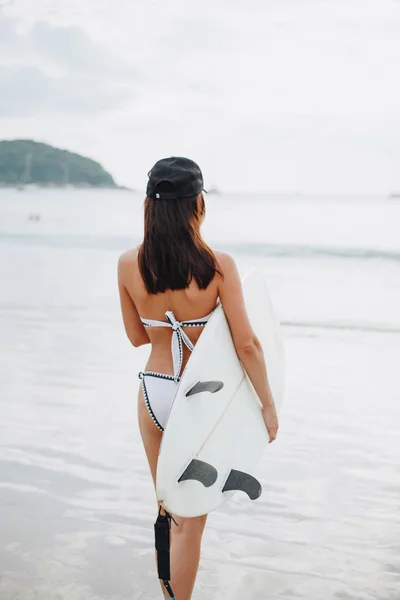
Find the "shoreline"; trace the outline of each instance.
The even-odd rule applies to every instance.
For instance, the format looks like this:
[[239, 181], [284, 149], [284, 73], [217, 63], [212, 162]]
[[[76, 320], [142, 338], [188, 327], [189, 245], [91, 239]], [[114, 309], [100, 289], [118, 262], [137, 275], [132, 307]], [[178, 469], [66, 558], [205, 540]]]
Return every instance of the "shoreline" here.
[[71, 191], [76, 190], [117, 190], [136, 192], [136, 189], [125, 186], [101, 185], [101, 186], [86, 184], [52, 184], [33, 183], [23, 184], [14, 184], [16, 183], [8, 184], [0, 181], [0, 189], [10, 189], [19, 191], [32, 190], [67, 190]]

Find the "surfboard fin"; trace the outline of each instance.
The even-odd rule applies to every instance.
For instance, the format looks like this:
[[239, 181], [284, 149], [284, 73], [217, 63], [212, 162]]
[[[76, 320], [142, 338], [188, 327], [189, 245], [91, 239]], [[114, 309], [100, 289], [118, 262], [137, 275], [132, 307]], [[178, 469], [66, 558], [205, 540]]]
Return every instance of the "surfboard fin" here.
[[262, 487], [258, 480], [249, 474], [247, 473], [232, 469], [230, 472], [228, 477], [222, 490], [222, 492], [229, 491], [242, 491], [246, 493], [251, 500], [255, 500], [261, 495], [262, 491]]
[[214, 393], [222, 389], [224, 385], [224, 383], [220, 381], [199, 381], [186, 392], [186, 397], [194, 395], [203, 392], [207, 392]]
[[210, 464], [203, 461], [197, 459], [193, 459], [180, 477], [179, 476], [178, 482], [186, 481], [190, 480], [194, 480], [198, 481], [203, 484], [205, 488], [212, 486], [215, 482], [217, 480], [218, 474], [217, 470]]

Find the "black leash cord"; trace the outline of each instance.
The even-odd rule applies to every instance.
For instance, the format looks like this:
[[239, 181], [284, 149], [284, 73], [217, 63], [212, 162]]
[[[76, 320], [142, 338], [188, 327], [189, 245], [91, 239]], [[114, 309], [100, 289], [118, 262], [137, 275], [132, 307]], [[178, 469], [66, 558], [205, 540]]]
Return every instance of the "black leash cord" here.
[[172, 600], [175, 600], [175, 597], [171, 587], [169, 583], [169, 581], [163, 581], [163, 583]]
[[171, 515], [166, 510], [164, 515], [161, 514], [161, 507], [154, 527], [155, 531], [155, 546], [157, 553], [157, 567], [159, 580], [162, 580], [163, 584], [171, 598], [171, 600], [174, 600], [175, 597], [169, 582], [171, 578], [170, 569], [170, 537], [171, 521], [174, 520], [175, 524], [177, 524]]

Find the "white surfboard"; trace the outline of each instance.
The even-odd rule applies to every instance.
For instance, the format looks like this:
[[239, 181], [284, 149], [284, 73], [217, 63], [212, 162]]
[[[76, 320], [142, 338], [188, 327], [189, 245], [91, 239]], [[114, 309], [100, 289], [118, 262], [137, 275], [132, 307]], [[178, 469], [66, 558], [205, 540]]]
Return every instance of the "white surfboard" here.
[[[251, 477], [251, 472], [267, 445], [269, 438], [261, 412], [261, 404], [237, 356], [223, 308], [220, 304], [206, 325], [184, 370], [163, 434], [157, 466], [156, 489], [158, 500], [168, 512], [181, 517], [194, 517], [208, 513], [227, 501], [237, 490], [244, 490], [253, 500], [260, 495], [261, 489], [257, 481]], [[262, 272], [253, 271], [242, 283], [246, 307], [253, 328], [263, 348], [271, 388], [278, 412], [282, 402], [284, 387], [284, 353], [279, 324], [275, 316]]]

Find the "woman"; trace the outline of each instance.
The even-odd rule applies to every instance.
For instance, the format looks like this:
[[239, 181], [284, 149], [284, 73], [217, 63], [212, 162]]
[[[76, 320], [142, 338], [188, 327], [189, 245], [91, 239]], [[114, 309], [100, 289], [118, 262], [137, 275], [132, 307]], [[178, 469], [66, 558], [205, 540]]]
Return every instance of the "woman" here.
[[[269, 384], [261, 346], [251, 327], [245, 308], [239, 274], [234, 261], [228, 254], [211, 250], [201, 237], [200, 228], [205, 216], [202, 174], [197, 164], [187, 158], [171, 157], [157, 162], [149, 174], [144, 210], [144, 240], [138, 249], [129, 250], [120, 257], [118, 268], [119, 289], [124, 326], [129, 339], [135, 347], [150, 343], [152, 348], [144, 373], [139, 374], [142, 380], [138, 404], [139, 427], [154, 483], [155, 483], [157, 460], [162, 434], [183, 368], [218, 300], [222, 303], [237, 353], [262, 403], [264, 420], [272, 442], [276, 438], [278, 427], [278, 420]], [[195, 518], [175, 518], [171, 532], [171, 584], [176, 600], [190, 600], [199, 564], [201, 539], [207, 515]]]

